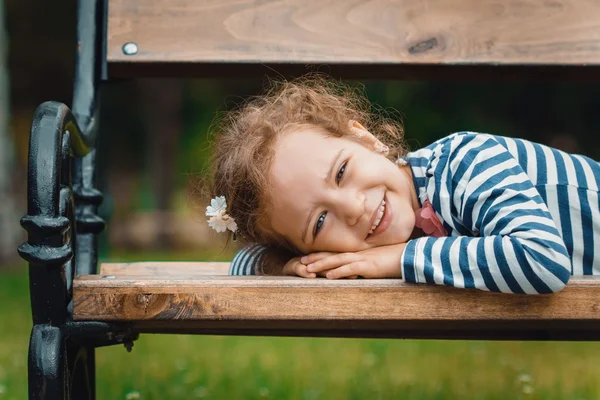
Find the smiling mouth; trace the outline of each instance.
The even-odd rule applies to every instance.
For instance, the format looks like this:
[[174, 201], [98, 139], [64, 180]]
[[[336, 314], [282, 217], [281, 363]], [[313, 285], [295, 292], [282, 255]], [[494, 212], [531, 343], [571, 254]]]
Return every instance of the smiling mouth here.
[[389, 198], [388, 200], [385, 195], [372, 218], [371, 226], [367, 235], [366, 240], [378, 234], [387, 230], [390, 225], [392, 217], [392, 213], [391, 206], [389, 203]]
[[381, 203], [377, 211], [377, 213], [374, 221], [369, 231], [369, 235], [372, 235], [373, 233], [377, 228], [381, 222], [383, 218], [383, 216], [385, 212], [386, 206], [386, 202], [384, 198]]

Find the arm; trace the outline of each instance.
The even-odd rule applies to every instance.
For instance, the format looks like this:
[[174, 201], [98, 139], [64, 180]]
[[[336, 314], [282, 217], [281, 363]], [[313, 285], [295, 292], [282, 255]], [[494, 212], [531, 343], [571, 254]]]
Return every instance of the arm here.
[[238, 252], [234, 257], [230, 265], [229, 271], [229, 275], [256, 275], [256, 269], [259, 264], [260, 258], [265, 250], [263, 246], [254, 244], [245, 247]]
[[[259, 266], [262, 258], [265, 253], [266, 249], [263, 245], [254, 244], [245, 247], [238, 252], [234, 257], [230, 265], [229, 271], [228, 275], [259, 275]], [[300, 262], [300, 257], [294, 257], [285, 264], [281, 272], [281, 275], [293, 275], [309, 278], [315, 278], [316, 274], [307, 272], [306, 266]]]
[[432, 173], [437, 195], [431, 202], [446, 222], [460, 231], [469, 230], [470, 234], [481, 237], [460, 236], [436, 238], [426, 237], [409, 241], [402, 256], [401, 264], [404, 278], [409, 282], [434, 283], [499, 292], [535, 294], [556, 292], [562, 289], [568, 281], [571, 271], [571, 262], [564, 243], [541, 197], [522, 168], [507, 150], [491, 136], [478, 134], [458, 135], [445, 143]]

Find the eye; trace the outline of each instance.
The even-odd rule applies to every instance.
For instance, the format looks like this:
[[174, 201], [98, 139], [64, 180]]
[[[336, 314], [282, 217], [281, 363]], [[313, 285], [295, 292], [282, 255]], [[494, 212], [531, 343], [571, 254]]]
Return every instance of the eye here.
[[322, 212], [324, 213], [320, 214], [315, 225], [314, 234], [314, 238], [318, 234], [322, 227], [325, 220], [326, 212]]
[[345, 172], [346, 167], [347, 165], [347, 161], [343, 163], [338, 172], [336, 176], [336, 182], [339, 184]]

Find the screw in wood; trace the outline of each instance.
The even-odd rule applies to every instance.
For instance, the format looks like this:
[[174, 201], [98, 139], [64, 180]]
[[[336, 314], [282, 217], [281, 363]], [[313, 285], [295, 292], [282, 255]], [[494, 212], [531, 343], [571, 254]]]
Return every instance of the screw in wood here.
[[136, 43], [132, 42], [128, 42], [124, 44], [122, 48], [124, 54], [127, 55], [135, 55], [138, 51], [138, 47]]

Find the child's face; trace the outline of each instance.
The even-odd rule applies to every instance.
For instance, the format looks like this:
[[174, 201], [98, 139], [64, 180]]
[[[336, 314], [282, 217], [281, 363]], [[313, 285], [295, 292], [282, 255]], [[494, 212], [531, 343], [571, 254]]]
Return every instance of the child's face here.
[[[349, 252], [385, 245], [407, 242], [415, 226], [414, 210], [419, 207], [409, 167], [400, 168], [390, 160], [355, 141], [344, 138], [327, 137], [319, 128], [305, 128], [284, 135], [275, 143], [275, 154], [271, 171], [271, 195], [272, 207], [267, 213], [273, 229], [278, 233], [285, 236], [295, 247], [306, 254], [318, 251]], [[369, 230], [380, 221], [371, 235]], [[379, 217], [385, 200], [383, 217]]]

